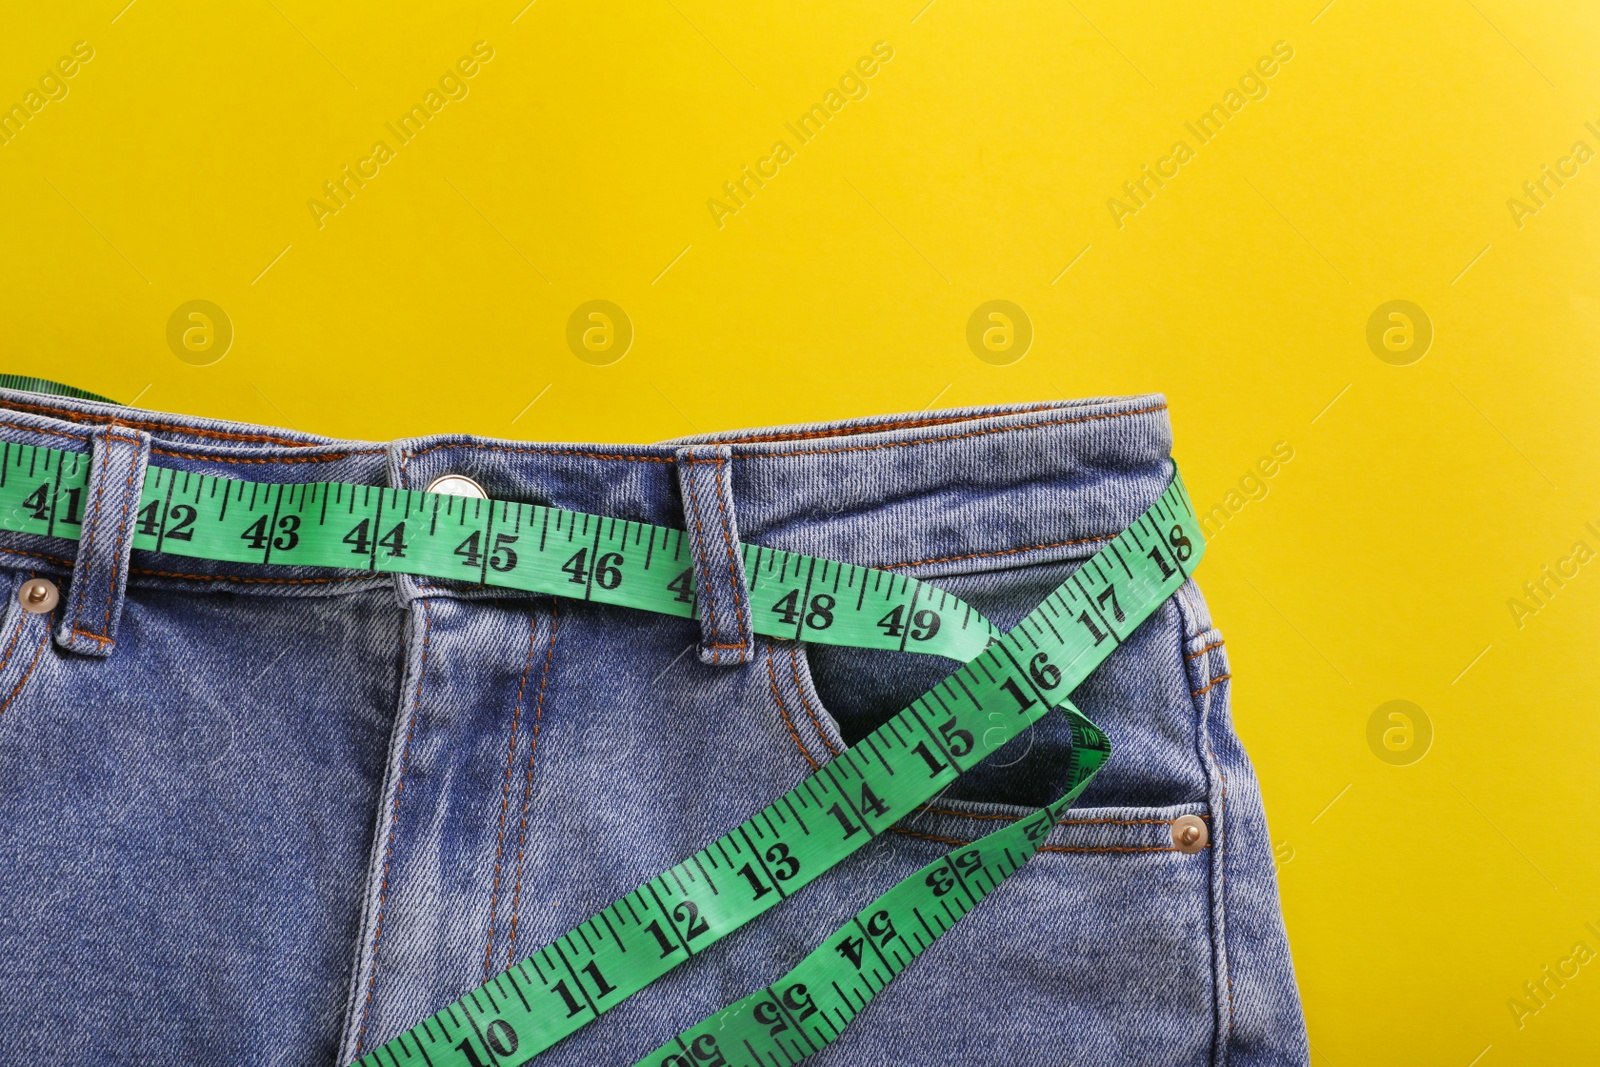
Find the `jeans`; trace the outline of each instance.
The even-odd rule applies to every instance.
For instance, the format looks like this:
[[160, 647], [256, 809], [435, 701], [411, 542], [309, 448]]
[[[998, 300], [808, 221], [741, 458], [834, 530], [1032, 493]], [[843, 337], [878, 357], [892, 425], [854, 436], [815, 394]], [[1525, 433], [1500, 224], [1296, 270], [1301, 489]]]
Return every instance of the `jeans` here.
[[[940, 657], [801, 644], [754, 635], [735, 611], [706, 622], [417, 577], [229, 564], [131, 550], [131, 511], [147, 464], [266, 482], [335, 481], [420, 488], [449, 473], [474, 478], [491, 496], [684, 527], [684, 500], [716, 501], [721, 528], [703, 534], [702, 596], [729, 599], [742, 571], [725, 545], [744, 541], [898, 571], [935, 582], [1007, 629], [1157, 497], [1169, 479], [1170, 428], [1161, 396], [1014, 405], [715, 435], [650, 446], [536, 444], [447, 435], [376, 444], [171, 416], [87, 401], [0, 390], [0, 440], [89, 453], [97, 535], [79, 544], [17, 533], [0, 536], [0, 1053], [7, 1062], [343, 1064], [372, 1050], [740, 822], [955, 669]], [[1072, 698], [1111, 737], [1114, 755], [1036, 858], [893, 983], [816, 1063], [1306, 1065], [1307, 1046], [1256, 778], [1230, 722], [1226, 649], [1192, 580], [1109, 657]], [[628, 1064], [702, 1017], [776, 979], [872, 897], [944, 852], [1061, 793], [1065, 726], [1049, 717], [840, 868], [535, 1059], [540, 1065]], [[35, 576], [57, 583], [62, 603], [48, 614], [23, 609], [17, 587]], [[1174, 846], [1172, 821], [1185, 814], [1205, 820], [1209, 845], [1191, 854]]]

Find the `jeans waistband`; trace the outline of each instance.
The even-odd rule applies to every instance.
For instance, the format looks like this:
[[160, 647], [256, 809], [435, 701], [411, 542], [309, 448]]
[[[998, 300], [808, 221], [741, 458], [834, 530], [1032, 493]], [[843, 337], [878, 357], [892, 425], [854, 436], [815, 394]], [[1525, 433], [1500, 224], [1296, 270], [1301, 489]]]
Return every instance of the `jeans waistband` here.
[[[1169, 478], [1170, 427], [1164, 398], [1158, 394], [955, 409], [704, 435], [649, 445], [547, 444], [459, 435], [433, 435], [384, 443], [344, 441], [293, 431], [164, 414], [90, 401], [0, 389], [0, 440], [87, 453], [92, 430], [113, 425], [149, 437], [151, 465], [264, 482], [338, 481], [419, 489], [445, 473], [471, 476], [493, 498], [530, 502], [678, 527], [686, 523], [677, 468], [684, 448], [713, 446], [727, 456], [739, 537], [747, 542], [927, 576], [1085, 556], [1130, 524], [1163, 490]], [[185, 560], [180, 570], [140, 565], [147, 553], [135, 552], [130, 581], [232, 579], [293, 586], [285, 569]], [[52, 552], [70, 567], [74, 553], [60, 542], [4, 533], [0, 551], [28, 554], [47, 566]]]

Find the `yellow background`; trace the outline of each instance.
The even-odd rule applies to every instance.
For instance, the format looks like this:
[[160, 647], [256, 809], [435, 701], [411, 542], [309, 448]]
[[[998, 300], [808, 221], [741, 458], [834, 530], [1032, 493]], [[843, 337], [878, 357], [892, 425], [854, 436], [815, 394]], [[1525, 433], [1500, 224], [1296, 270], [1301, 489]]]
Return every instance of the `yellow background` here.
[[[1507, 603], [1581, 541], [1600, 552], [1598, 159], [1519, 218], [1506, 203], [1583, 141], [1600, 148], [1600, 7], [1547, 2], [1315, 0], [1242, 6], [950, 0], [783, 6], [664, 0], [367, 6], [360, 11], [297, 0], [103, 2], [10, 9], [0, 41], [0, 103], [19, 101], [78, 40], [95, 54], [1, 151], [0, 369], [62, 379], [137, 405], [372, 439], [453, 430], [551, 440], [648, 440], [717, 429], [948, 406], [1162, 390], [1170, 399], [1179, 456], [1197, 505], [1219, 503], [1279, 441], [1295, 453], [1217, 535], [1201, 579], [1231, 649], [1237, 720], [1262, 779], [1316, 1065], [1596, 1063], [1600, 962], [1588, 963], [1520, 1026], [1508, 1003], [1584, 943], [1600, 952], [1600, 656], [1600, 563], [1588, 563], [1519, 621]], [[637, 335], [623, 360], [594, 367], [567, 349], [567, 316], [594, 297], [621, 305]], [[167, 346], [168, 316], [193, 298], [221, 306], [236, 334], [220, 362], [195, 367]], [[968, 315], [993, 298], [1024, 308], [1035, 338], [1020, 361], [991, 366], [967, 347]], [[1424, 308], [1435, 337], [1421, 360], [1395, 367], [1367, 346], [1367, 318], [1393, 298]], [[1391, 766], [1368, 743], [1368, 717], [1396, 698], [1421, 707], [1435, 734], [1421, 761]], [[481, 40], [495, 53], [409, 145], [385, 130]], [[880, 40], [895, 53], [808, 145], [785, 130]], [[1187, 128], [1282, 40], [1294, 54], [1203, 148]], [[1182, 138], [1196, 154], [1120, 228], [1107, 202]], [[795, 157], [719, 228], [706, 203], [782, 139]], [[321, 227], [307, 203], [382, 138], [396, 154]]]

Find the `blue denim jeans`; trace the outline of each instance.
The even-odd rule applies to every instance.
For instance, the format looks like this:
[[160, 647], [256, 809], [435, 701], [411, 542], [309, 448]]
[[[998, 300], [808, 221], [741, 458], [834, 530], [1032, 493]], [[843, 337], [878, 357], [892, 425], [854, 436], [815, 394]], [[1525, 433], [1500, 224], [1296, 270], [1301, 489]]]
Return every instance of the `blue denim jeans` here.
[[[269, 482], [339, 481], [420, 489], [446, 473], [471, 476], [493, 496], [684, 527], [683, 500], [716, 501], [721, 527], [705, 534], [702, 595], [730, 598], [739, 576], [723, 543], [745, 540], [931, 579], [1008, 628], [1157, 497], [1169, 477], [1170, 428], [1161, 396], [962, 410], [730, 434], [650, 446], [561, 446], [444, 435], [374, 445], [30, 394], [0, 391], [0, 439], [90, 453], [95, 536], [78, 544], [10, 533], [0, 539], [0, 1052], [6, 1062], [343, 1064], [409, 1027], [746, 818], [954, 669], [942, 658], [789, 643], [751, 634], [747, 618], [718, 612], [720, 626], [550, 597], [398, 576], [256, 567], [132, 552], [130, 512], [146, 464]], [[1111, 737], [1115, 755], [1036, 858], [906, 971], [816, 1063], [837, 1067], [888, 1063], [1258, 1065], [1307, 1064], [1307, 1047], [1256, 778], [1229, 720], [1227, 651], [1191, 581], [1106, 661], [1072, 698]], [[1049, 718], [825, 878], [536, 1059], [551, 1066], [629, 1063], [705, 1015], [771, 982], [874, 896], [941, 853], [1060, 794], [1067, 731]], [[59, 585], [61, 605], [42, 615], [21, 608], [16, 588], [36, 575]], [[1174, 848], [1171, 821], [1188, 813], [1206, 820], [1210, 845], [1192, 855]]]

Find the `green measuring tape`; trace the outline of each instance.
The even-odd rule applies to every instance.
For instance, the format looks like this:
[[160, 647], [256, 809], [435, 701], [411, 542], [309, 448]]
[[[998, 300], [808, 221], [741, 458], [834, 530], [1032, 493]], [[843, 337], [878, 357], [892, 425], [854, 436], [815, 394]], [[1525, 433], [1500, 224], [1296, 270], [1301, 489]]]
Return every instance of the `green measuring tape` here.
[[95, 401], [116, 405], [118, 402], [104, 396], [51, 380], [30, 376], [7, 373], [0, 373], [0, 388], [9, 389]]
[[[702, 1022], [639, 1062], [638, 1067], [766, 1067], [794, 1064], [830, 1043], [889, 981], [1032, 856], [1110, 753], [1109, 741], [1066, 697], [1125, 637], [1181, 586], [1204, 552], [1204, 537], [1177, 474], [1162, 495], [1135, 523], [1109, 542], [1003, 637], [971, 607], [927, 584], [882, 571], [744, 544], [754, 630], [778, 638], [941, 654], [964, 662], [953, 675], [744, 823], [435, 1015], [363, 1057], [363, 1067], [509, 1067], [520, 1065], [825, 873], [1054, 709], [1066, 715], [1072, 736], [1067, 793], [1055, 802], [938, 860], [884, 893], [780, 980]], [[222, 561], [349, 568], [456, 579], [692, 617], [698, 609], [684, 532], [541, 506], [333, 483], [270, 485], [150, 468], [136, 515], [136, 548]], [[84, 522], [87, 455], [9, 444], [0, 451], [0, 528], [77, 539]]]
[[[629, 607], [684, 617], [698, 617], [698, 602], [687, 534], [680, 530], [536, 505], [338, 483], [264, 484], [149, 467], [135, 516], [133, 547], [214, 561], [355, 569], [451, 579]], [[888, 572], [744, 543], [742, 550], [755, 632], [778, 638], [943, 655], [964, 662], [982, 651], [997, 631], [967, 604], [929, 584]], [[77, 539], [85, 518], [89, 456], [29, 445], [0, 447], [0, 529]]]

